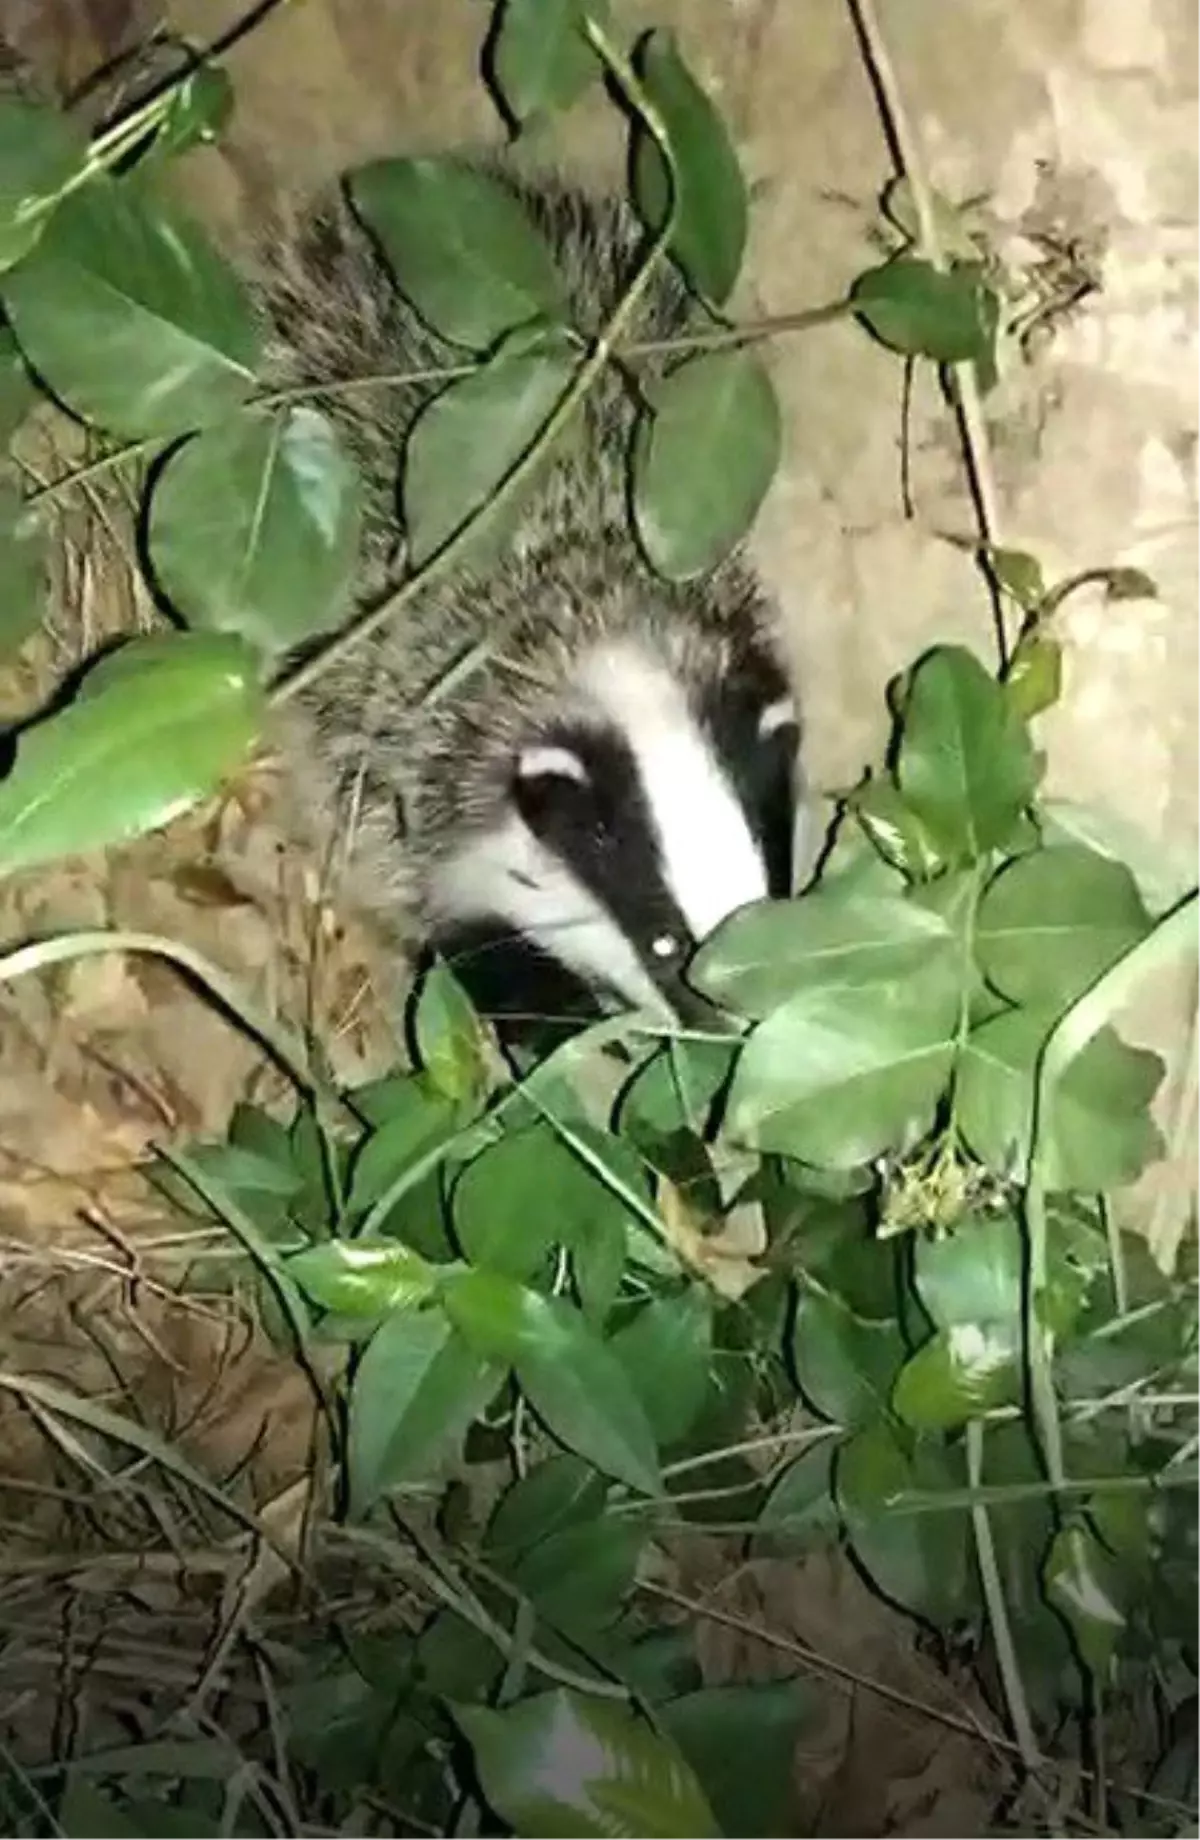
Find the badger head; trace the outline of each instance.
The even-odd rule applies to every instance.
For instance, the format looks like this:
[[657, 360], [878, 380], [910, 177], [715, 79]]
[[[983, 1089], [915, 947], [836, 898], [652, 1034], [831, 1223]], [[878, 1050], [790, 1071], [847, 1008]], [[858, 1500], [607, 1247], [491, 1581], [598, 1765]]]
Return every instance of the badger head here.
[[733, 911], [766, 896], [791, 892], [798, 791], [798, 719], [783, 669], [762, 640], [755, 638], [721, 650], [720, 667], [682, 669], [650, 641], [627, 638], [595, 645], [580, 658], [558, 707], [515, 747], [499, 815], [439, 864], [432, 878], [433, 943], [451, 962], [480, 1011], [509, 1031], [543, 1034], [610, 1010], [635, 1008], [676, 1024], [711, 1015], [690, 990], [683, 973], [696, 945]]

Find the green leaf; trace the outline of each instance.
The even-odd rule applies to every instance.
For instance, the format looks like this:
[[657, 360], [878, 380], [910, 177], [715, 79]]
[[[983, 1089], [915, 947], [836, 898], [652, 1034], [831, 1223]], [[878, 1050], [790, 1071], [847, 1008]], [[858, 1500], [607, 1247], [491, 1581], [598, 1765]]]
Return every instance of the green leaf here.
[[38, 393], [31, 379], [12, 328], [0, 321], [0, 447], [7, 447], [38, 398]]
[[1020, 1227], [1014, 1215], [1005, 1213], [964, 1217], [952, 1232], [938, 1239], [921, 1237], [915, 1245], [913, 1276], [920, 1299], [935, 1325], [944, 1328], [980, 1322], [1021, 1323], [1024, 1254]]
[[438, 1092], [453, 1102], [479, 1101], [488, 1085], [487, 1032], [461, 984], [448, 965], [438, 962], [432, 965], [422, 978], [413, 1015], [413, 1025], [418, 1057], [427, 1078]]
[[[659, 29], [644, 35], [635, 58], [637, 73], [667, 138], [675, 169], [675, 222], [669, 250], [694, 290], [719, 306], [727, 299], [737, 279], [744, 254], [748, 223], [747, 193], [738, 158], [719, 112], [685, 67], [670, 33]], [[639, 212], [651, 232], [659, 232], [666, 217], [672, 188], [663, 154], [650, 132], [639, 122], [633, 144], [633, 192]]]
[[456, 1137], [465, 1124], [462, 1109], [433, 1088], [423, 1073], [396, 1082], [388, 1099], [387, 1115], [360, 1148], [353, 1162], [349, 1206], [350, 1213], [361, 1213], [381, 1199], [399, 1177]]
[[620, 1134], [641, 1145], [648, 1137], [657, 1141], [684, 1130], [703, 1137], [717, 1095], [726, 1084], [740, 1044], [734, 1037], [727, 1041], [703, 1040], [672, 1040], [655, 1049], [638, 1068], [621, 1094], [617, 1119]]
[[999, 585], [1025, 613], [1034, 613], [1046, 595], [1046, 586], [1043, 569], [1038, 559], [1028, 552], [1004, 548], [988, 548], [985, 553]]
[[1120, 817], [1107, 808], [1101, 809], [1083, 802], [1064, 799], [1039, 800], [1039, 819], [1046, 847], [1064, 844], [1080, 845], [1120, 863], [1134, 876], [1142, 899], [1148, 910], [1158, 915], [1179, 900], [1193, 886], [1195, 874], [1194, 853], [1179, 847], [1169, 847], [1149, 835], [1143, 828]]
[[18, 489], [0, 477], [0, 657], [16, 651], [40, 627], [45, 596], [47, 531], [38, 511], [28, 507]]
[[711, 1297], [705, 1286], [696, 1283], [674, 1296], [651, 1299], [608, 1343], [620, 1363], [641, 1402], [658, 1444], [665, 1447], [685, 1437], [704, 1406], [708, 1390], [713, 1334]]
[[130, 188], [98, 177], [59, 206], [33, 254], [5, 278], [2, 289], [5, 306], [26, 357], [56, 393], [83, 418], [115, 434], [135, 438], [172, 433], [222, 420], [250, 394], [260, 354], [260, 336], [248, 293], [235, 272], [221, 260], [200, 229], [175, 208], [142, 198]]
[[755, 1546], [773, 1551], [779, 1546], [790, 1552], [829, 1542], [837, 1535], [838, 1515], [833, 1493], [833, 1472], [838, 1440], [829, 1435], [805, 1450], [785, 1467], [774, 1483], [757, 1519]]
[[484, 1542], [485, 1550], [505, 1562], [568, 1530], [594, 1522], [604, 1511], [608, 1486], [593, 1467], [570, 1453], [551, 1456], [511, 1484], [500, 1499], [490, 1519]]
[[[1148, 1108], [1165, 1070], [1158, 1055], [1128, 1046], [1110, 1028], [1101, 1029], [1070, 1065], [1057, 1088], [1042, 1129], [1045, 1133], [1046, 1181], [1049, 1189], [1105, 1190], [1133, 1180], [1161, 1152], [1162, 1144]], [[971, 1032], [959, 1064], [954, 1111], [961, 1132], [975, 1154], [992, 1169], [1019, 1181], [1025, 1180], [1038, 1056], [1055, 1018], [1050, 1014], [1019, 1010], [994, 1018]]]
[[847, 805], [880, 857], [913, 880], [922, 880], [934, 875], [947, 864], [934, 836], [890, 780], [872, 779], [849, 795]]
[[800, 1295], [791, 1332], [792, 1358], [797, 1380], [808, 1402], [827, 1419], [844, 1426], [872, 1422], [889, 1412], [892, 1387], [907, 1351], [897, 1324], [866, 1322], [857, 1317], [836, 1298], [806, 1288]]
[[523, 1392], [554, 1437], [607, 1474], [644, 1493], [657, 1493], [660, 1483], [654, 1437], [641, 1405], [613, 1351], [597, 1338], [580, 1312], [561, 1299], [545, 1297], [496, 1273], [474, 1270], [457, 1274], [443, 1289], [443, 1306], [466, 1342], [483, 1356], [513, 1365]]
[[897, 770], [901, 793], [930, 832], [940, 852], [950, 861], [970, 861], [1005, 845], [1036, 787], [1036, 766], [1028, 733], [1000, 687], [969, 650], [942, 646], [927, 654], [915, 671], [905, 710]]
[[[514, 355], [505, 349], [471, 375], [446, 387], [417, 417], [406, 446], [403, 479], [403, 504], [412, 562], [420, 566], [489, 501], [507, 474], [534, 442], [571, 381], [578, 359], [569, 347], [560, 345]], [[497, 521], [513, 509], [511, 499], [502, 514], [498, 512], [486, 535], [495, 541]]]
[[660, 1709], [661, 1724], [693, 1769], [709, 1799], [723, 1835], [753, 1837], [788, 1832], [795, 1815], [796, 1793], [792, 1769], [799, 1741], [816, 1717], [817, 1705], [813, 1688], [803, 1681], [786, 1679], [708, 1687], [672, 1700]]
[[982, 969], [993, 986], [1013, 1002], [1046, 1008], [1056, 1013], [1068, 1007], [1113, 963], [1148, 934], [1151, 923], [1132, 875], [1123, 864], [1080, 846], [1060, 845], [1035, 850], [1009, 864], [990, 882], [980, 905], [976, 931], [976, 948]]
[[514, 1831], [532, 1840], [557, 1840], [563, 1835], [602, 1837], [606, 1840], [717, 1835], [718, 1829], [692, 1772], [674, 1746], [623, 1705], [562, 1690], [523, 1700], [501, 1712], [457, 1706], [453, 1713], [472, 1747], [475, 1765], [487, 1803]]
[[400, 1310], [386, 1320], [369, 1343], [357, 1367], [351, 1388], [347, 1462], [351, 1501], [354, 1513], [363, 1515], [381, 1495], [404, 1484], [425, 1479], [495, 1394], [503, 1371], [469, 1345], [437, 1310]]
[[922, 258], [902, 254], [857, 278], [850, 292], [857, 314], [882, 343], [907, 355], [926, 356], [941, 364], [986, 359], [992, 354], [999, 304], [976, 264], [961, 264], [944, 273]]
[[19, 735], [15, 764], [0, 786], [0, 873], [127, 841], [162, 825], [197, 804], [242, 763], [257, 738], [264, 704], [253, 657], [239, 640], [206, 634], [130, 640], [117, 656], [94, 670], [95, 689]]
[[372, 1318], [396, 1310], [411, 1309], [432, 1294], [437, 1276], [426, 1260], [408, 1248], [391, 1241], [331, 1240], [300, 1252], [289, 1260], [286, 1268], [310, 1299], [323, 1309], [352, 1317]]
[[587, 1640], [615, 1623], [634, 1582], [638, 1560], [646, 1539], [646, 1525], [631, 1515], [611, 1515], [548, 1532], [506, 1568], [509, 1578], [554, 1628], [573, 1638]]
[[819, 888], [801, 900], [760, 902], [731, 916], [704, 942], [689, 966], [689, 981], [720, 1006], [757, 1019], [769, 1016], [779, 1003], [802, 992], [900, 982], [934, 962], [948, 963], [957, 948], [951, 928], [943, 916], [896, 893], [863, 894], [852, 887]]
[[1126, 1619], [1121, 1603], [1118, 1568], [1114, 1559], [1087, 1524], [1079, 1523], [1062, 1528], [1055, 1536], [1044, 1565], [1045, 1594], [1071, 1631], [1084, 1664], [1093, 1677], [1104, 1678], [1113, 1648], [1125, 1629]]
[[939, 1330], [908, 1360], [898, 1376], [893, 1394], [893, 1409], [904, 1422], [920, 1431], [955, 1430], [992, 1407], [1019, 1402], [1022, 1390], [1019, 1328], [1014, 1324], [970, 1321]]
[[1036, 633], [1019, 641], [1004, 677], [1004, 692], [1011, 706], [1022, 719], [1028, 720], [1052, 707], [1060, 700], [1062, 691], [1062, 647], [1056, 640], [1039, 637]]
[[312, 408], [297, 406], [269, 415], [240, 414], [191, 440], [168, 459], [151, 497], [148, 542], [150, 557], [159, 584], [188, 625], [236, 632], [267, 654], [285, 651], [339, 622], [347, 612], [358, 551], [360, 524], [360, 487], [356, 469], [344, 453], [331, 421]]
[[198, 145], [210, 144], [217, 139], [233, 114], [234, 94], [231, 78], [222, 67], [207, 61], [195, 69], [172, 91], [167, 109], [158, 126], [152, 151], [156, 158], [176, 157]]
[[731, 349], [685, 359], [650, 388], [649, 406], [636, 425], [632, 458], [632, 506], [638, 537], [653, 568], [668, 581], [687, 581], [709, 571], [735, 548], [749, 530], [780, 462], [782, 438], [781, 413], [771, 378], [751, 352]]
[[549, 1123], [542, 1121], [527, 1129], [509, 1132], [468, 1164], [456, 1182], [452, 1199], [455, 1233], [472, 1264], [519, 1278], [529, 1277], [538, 1269], [551, 1245], [562, 1242], [578, 1248], [613, 1223], [621, 1228], [622, 1245], [628, 1212], [622, 1200], [568, 1147]]
[[615, 1211], [597, 1215], [587, 1231], [576, 1238], [571, 1250], [571, 1274], [580, 1305], [589, 1321], [598, 1327], [602, 1327], [619, 1293], [627, 1262], [629, 1247], [629, 1216]]
[[565, 290], [549, 248], [511, 188], [497, 177], [449, 158], [386, 159], [359, 167], [348, 179], [353, 204], [378, 239], [399, 286], [423, 319], [446, 339], [481, 352], [506, 333], [537, 318], [565, 319], [568, 310]]
[[773, 1151], [820, 1166], [843, 1169], [866, 1162], [886, 1149], [909, 1146], [928, 1130], [947, 1083], [954, 1055], [959, 999], [956, 982], [936, 962], [902, 982], [803, 991], [761, 1023], [747, 1043], [737, 1067], [728, 1104], [727, 1128], [733, 1139], [768, 1153]]
[[586, 35], [586, 22], [590, 14], [602, 28], [610, 21], [607, 0], [504, 0], [492, 54], [492, 73], [513, 118], [521, 124], [548, 112], [570, 107], [600, 72], [599, 60]]
[[45, 229], [55, 200], [84, 164], [87, 150], [65, 114], [27, 99], [9, 94], [0, 99], [0, 272], [9, 269], [32, 249]]
[[902, 1607], [940, 1626], [962, 1619], [972, 1607], [967, 1517], [959, 1513], [897, 1514], [893, 1510], [900, 1497], [911, 1491], [943, 1490], [961, 1485], [961, 1476], [950, 1466], [957, 1460], [941, 1448], [919, 1443], [911, 1450], [883, 1423], [863, 1429], [841, 1447], [837, 1467], [837, 1490], [845, 1523], [856, 1555], [879, 1589]]

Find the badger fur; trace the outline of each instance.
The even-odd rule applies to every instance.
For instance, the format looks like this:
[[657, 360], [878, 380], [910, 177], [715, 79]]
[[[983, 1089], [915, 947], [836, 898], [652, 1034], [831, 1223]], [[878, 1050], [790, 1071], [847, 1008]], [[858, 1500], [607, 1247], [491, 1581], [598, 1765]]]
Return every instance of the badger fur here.
[[[729, 560], [705, 579], [674, 587], [651, 573], [630, 532], [625, 455], [634, 404], [620, 378], [606, 375], [540, 476], [503, 548], [436, 578], [385, 631], [350, 649], [289, 710], [285, 744], [307, 807], [348, 844], [349, 889], [410, 944], [420, 941], [446, 956], [481, 1011], [510, 1029], [632, 1006], [675, 1019], [692, 1013], [683, 971], [694, 944], [743, 903], [789, 891], [799, 743], [795, 705], [778, 644], [775, 610], [743, 559]], [[261, 293], [274, 333], [269, 383], [288, 388], [462, 363], [412, 312], [364, 228], [340, 198], [278, 227], [262, 266]], [[598, 329], [628, 280], [642, 236], [623, 199], [591, 198], [555, 180], [532, 183], [488, 169], [511, 187], [555, 250], [577, 327]], [[358, 595], [366, 605], [397, 577], [401, 445], [431, 386], [408, 385], [336, 392], [324, 399], [364, 475], [368, 498]], [[670, 270], [657, 281], [628, 337], [663, 340], [681, 328], [688, 300]], [[455, 680], [452, 667], [484, 643], [485, 663]]]

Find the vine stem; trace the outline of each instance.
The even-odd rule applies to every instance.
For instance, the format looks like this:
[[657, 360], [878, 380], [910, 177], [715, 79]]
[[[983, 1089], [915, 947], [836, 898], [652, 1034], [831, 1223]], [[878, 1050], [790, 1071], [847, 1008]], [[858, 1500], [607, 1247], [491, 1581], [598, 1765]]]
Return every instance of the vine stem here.
[[[934, 198], [920, 142], [879, 19], [875, 0], [847, 0], [876, 97], [886, 138], [896, 168], [908, 180], [917, 221], [920, 251], [934, 268], [945, 273], [949, 266], [938, 226]], [[998, 493], [978, 380], [971, 361], [948, 367], [953, 381], [952, 396], [980, 538], [985, 554], [999, 544], [1001, 525]], [[993, 602], [993, 613], [1001, 669], [1007, 668], [1009, 651], [998, 587], [989, 569], [985, 571]]]
[[[997, 1655], [997, 1660], [1015, 1739], [1026, 1771], [1032, 1776], [1039, 1766], [1040, 1757], [1022, 1677], [1015, 1649], [987, 1508], [981, 1501], [971, 1507], [971, 1517], [983, 1594]], [[983, 1470], [984, 1427], [981, 1419], [971, 1419], [966, 1426], [966, 1441], [969, 1485], [974, 1492], [982, 1488]]]
[[602, 62], [641, 116], [663, 155], [670, 182], [669, 205], [661, 225], [627, 289], [537, 434], [499, 481], [487, 500], [461, 521], [429, 559], [375, 608], [369, 609], [309, 657], [298, 669], [278, 680], [271, 693], [271, 702], [276, 706], [295, 697], [316, 681], [334, 662], [390, 622], [460, 555], [465, 542], [487, 523], [529, 477], [535, 466], [595, 385], [614, 354], [614, 348], [639, 307], [659, 267], [675, 227], [677, 204], [677, 174], [668, 136], [656, 110], [627, 59], [590, 17], [587, 22], [588, 36]]
[[[643, 358], [723, 351], [811, 329], [847, 316], [855, 307], [848, 297], [819, 306], [751, 319], [727, 326], [614, 345], [609, 357], [622, 363], [634, 363]], [[406, 371], [370, 373], [284, 387], [257, 396], [244, 405], [243, 413], [268, 411], [299, 401], [317, 400], [365, 391], [452, 383], [474, 376], [483, 366], [476, 360], [464, 363], [429, 366]], [[192, 427], [167, 436], [158, 434], [130, 441], [39, 485], [23, 502], [28, 511], [57, 502], [63, 495], [154, 450], [203, 431]]]

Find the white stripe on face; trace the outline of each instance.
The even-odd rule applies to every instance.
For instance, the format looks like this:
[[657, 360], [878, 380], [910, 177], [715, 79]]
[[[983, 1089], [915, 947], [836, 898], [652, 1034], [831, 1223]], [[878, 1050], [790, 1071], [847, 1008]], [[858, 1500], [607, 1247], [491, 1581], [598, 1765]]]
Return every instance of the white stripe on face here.
[[735, 789], [690, 708], [683, 692], [662, 663], [644, 649], [627, 643], [601, 647], [587, 658], [577, 680], [586, 697], [593, 698], [631, 749], [657, 836], [666, 884], [696, 939], [703, 938], [732, 912], [768, 894], [766, 866]]
[[429, 901], [434, 921], [500, 920], [582, 978], [590, 988], [613, 988], [631, 1008], [648, 1011], [660, 1020], [672, 1021], [672, 1012], [621, 929], [588, 890], [553, 853], [545, 849], [520, 817], [512, 815], [500, 829], [479, 835], [431, 874]]

